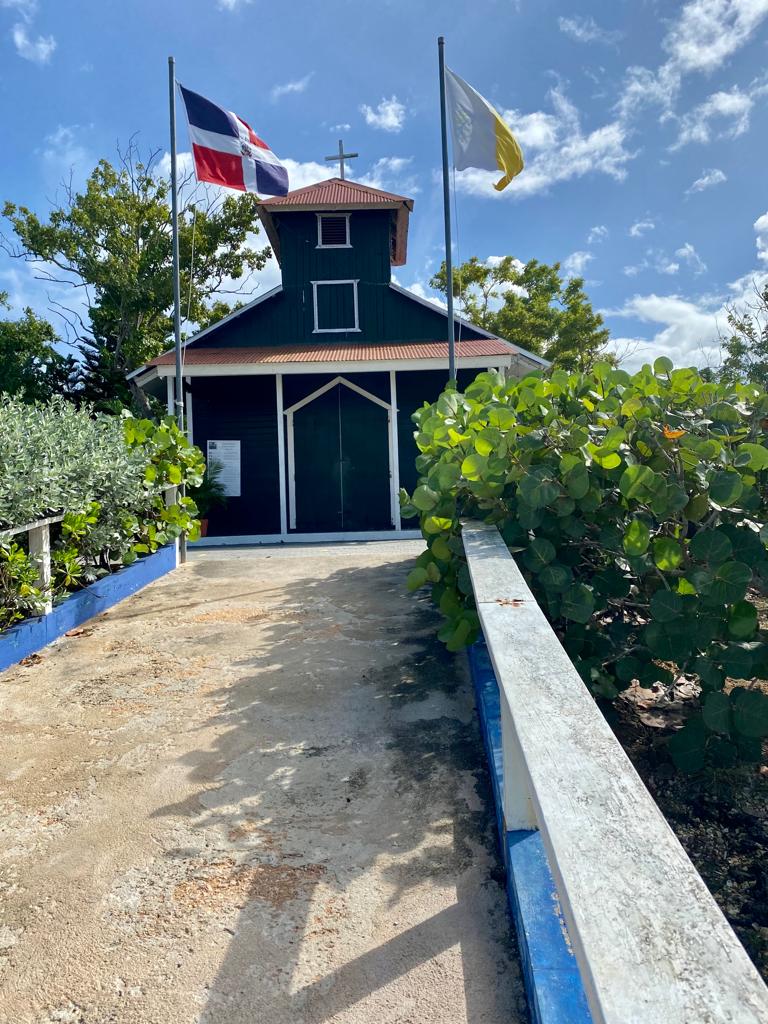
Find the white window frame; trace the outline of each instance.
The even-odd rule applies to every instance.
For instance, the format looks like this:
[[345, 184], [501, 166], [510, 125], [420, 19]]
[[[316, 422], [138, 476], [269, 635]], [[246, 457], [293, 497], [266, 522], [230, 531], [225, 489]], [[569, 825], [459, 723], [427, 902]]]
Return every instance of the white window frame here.
[[[317, 213], [317, 243], [316, 248], [321, 249], [329, 249], [352, 248], [350, 240], [350, 213]], [[346, 242], [342, 244], [322, 244], [322, 220], [327, 217], [332, 217], [336, 218], [343, 217], [346, 221]]]
[[[337, 279], [335, 280], [328, 280], [312, 281], [313, 293], [314, 328], [313, 333], [359, 333], [358, 288], [359, 279]], [[343, 285], [350, 283], [353, 287], [354, 317], [354, 327], [330, 328], [319, 328], [318, 323], [318, 307], [317, 290], [319, 285]]]

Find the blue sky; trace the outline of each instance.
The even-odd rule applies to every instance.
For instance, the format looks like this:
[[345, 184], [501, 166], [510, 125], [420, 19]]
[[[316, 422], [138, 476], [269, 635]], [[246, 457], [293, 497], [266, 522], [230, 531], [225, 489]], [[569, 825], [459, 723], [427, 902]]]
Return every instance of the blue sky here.
[[[457, 258], [504, 256], [562, 262], [567, 271], [584, 274], [593, 304], [603, 312], [629, 368], [661, 352], [684, 364], [716, 361], [725, 304], [748, 297], [754, 281], [768, 281], [768, 73], [768, 0], [617, 0], [600, 3], [583, 0], [445, 0], [440, 4], [403, 0], [267, 3], [249, 0], [0, 0], [0, 109], [5, 141], [0, 169], [0, 196], [44, 213], [65, 176], [81, 182], [100, 156], [114, 157], [116, 144], [135, 134], [145, 147], [167, 147], [167, 55], [175, 54], [180, 81], [243, 116], [288, 164], [293, 187], [331, 175], [321, 159], [335, 149], [337, 138], [361, 154], [350, 176], [415, 197], [407, 266], [398, 270], [398, 281], [423, 295], [443, 253], [435, 37], [446, 35], [448, 64], [496, 105], [517, 132], [528, 167], [502, 195], [494, 192], [489, 173], [470, 170], [457, 175]], [[9, 291], [16, 314], [26, 302], [44, 313], [52, 287], [35, 282], [31, 268], [0, 255], [0, 290]], [[278, 280], [275, 266], [266, 269], [260, 289]], [[187, 149], [185, 126], [180, 123], [180, 149]]]

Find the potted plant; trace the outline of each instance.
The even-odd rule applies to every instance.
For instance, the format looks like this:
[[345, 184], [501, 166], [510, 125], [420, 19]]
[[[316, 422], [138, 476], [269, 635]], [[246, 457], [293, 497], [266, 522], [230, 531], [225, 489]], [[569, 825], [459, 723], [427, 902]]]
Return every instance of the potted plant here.
[[225, 506], [227, 502], [226, 492], [220, 478], [222, 467], [221, 463], [215, 460], [209, 460], [201, 484], [196, 487], [189, 488], [188, 495], [195, 501], [200, 519], [200, 533], [203, 538], [207, 535], [208, 523], [208, 516], [211, 509], [217, 506]]

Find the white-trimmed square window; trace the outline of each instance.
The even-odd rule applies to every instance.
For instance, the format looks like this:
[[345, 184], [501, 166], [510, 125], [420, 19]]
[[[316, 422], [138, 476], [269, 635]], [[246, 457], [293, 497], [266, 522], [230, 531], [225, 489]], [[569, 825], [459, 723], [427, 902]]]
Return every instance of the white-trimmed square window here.
[[317, 225], [318, 235], [317, 248], [346, 248], [351, 247], [350, 238], [350, 213], [344, 214], [317, 214]]
[[357, 279], [351, 280], [313, 281], [314, 333], [359, 332]]

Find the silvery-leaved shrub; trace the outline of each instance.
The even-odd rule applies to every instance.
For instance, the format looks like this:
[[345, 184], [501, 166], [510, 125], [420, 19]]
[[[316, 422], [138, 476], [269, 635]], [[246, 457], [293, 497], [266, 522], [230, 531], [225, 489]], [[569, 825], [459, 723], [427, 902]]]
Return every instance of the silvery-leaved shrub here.
[[[194, 539], [198, 529], [194, 501], [179, 497], [169, 506], [166, 502], [167, 489], [181, 484], [194, 486], [200, 483], [205, 466], [201, 452], [189, 443], [170, 416], [159, 422], [96, 413], [89, 407], [78, 408], [58, 397], [46, 404], [26, 404], [7, 397], [0, 399], [0, 543], [4, 529], [30, 524], [47, 517], [64, 515], [62, 523], [54, 528], [53, 574], [55, 594], [61, 595], [156, 550], [185, 531]], [[6, 594], [11, 595], [14, 587], [6, 564]], [[33, 613], [35, 594], [22, 610]], [[15, 537], [16, 552], [24, 534]], [[9, 596], [0, 595], [0, 599], [9, 607]], [[10, 622], [9, 613], [4, 622], [0, 611], [0, 625]]]
[[414, 414], [420, 480], [412, 495], [401, 495], [405, 516], [417, 514], [428, 546], [408, 579], [411, 590], [427, 584], [446, 619], [439, 636], [454, 651], [478, 637], [479, 625], [460, 537], [460, 520], [466, 516], [497, 524], [540, 604], [589, 688], [600, 699], [613, 699], [630, 684], [670, 686], [683, 673], [701, 686], [694, 713], [668, 743], [673, 760], [685, 770], [759, 760], [768, 724], [768, 634], [760, 624], [754, 595], [768, 585], [768, 396], [757, 386], [712, 383], [693, 368], [676, 368], [663, 357], [633, 375], [602, 363], [587, 375], [560, 372], [508, 381], [496, 373], [481, 373], [463, 394], [450, 390]]

